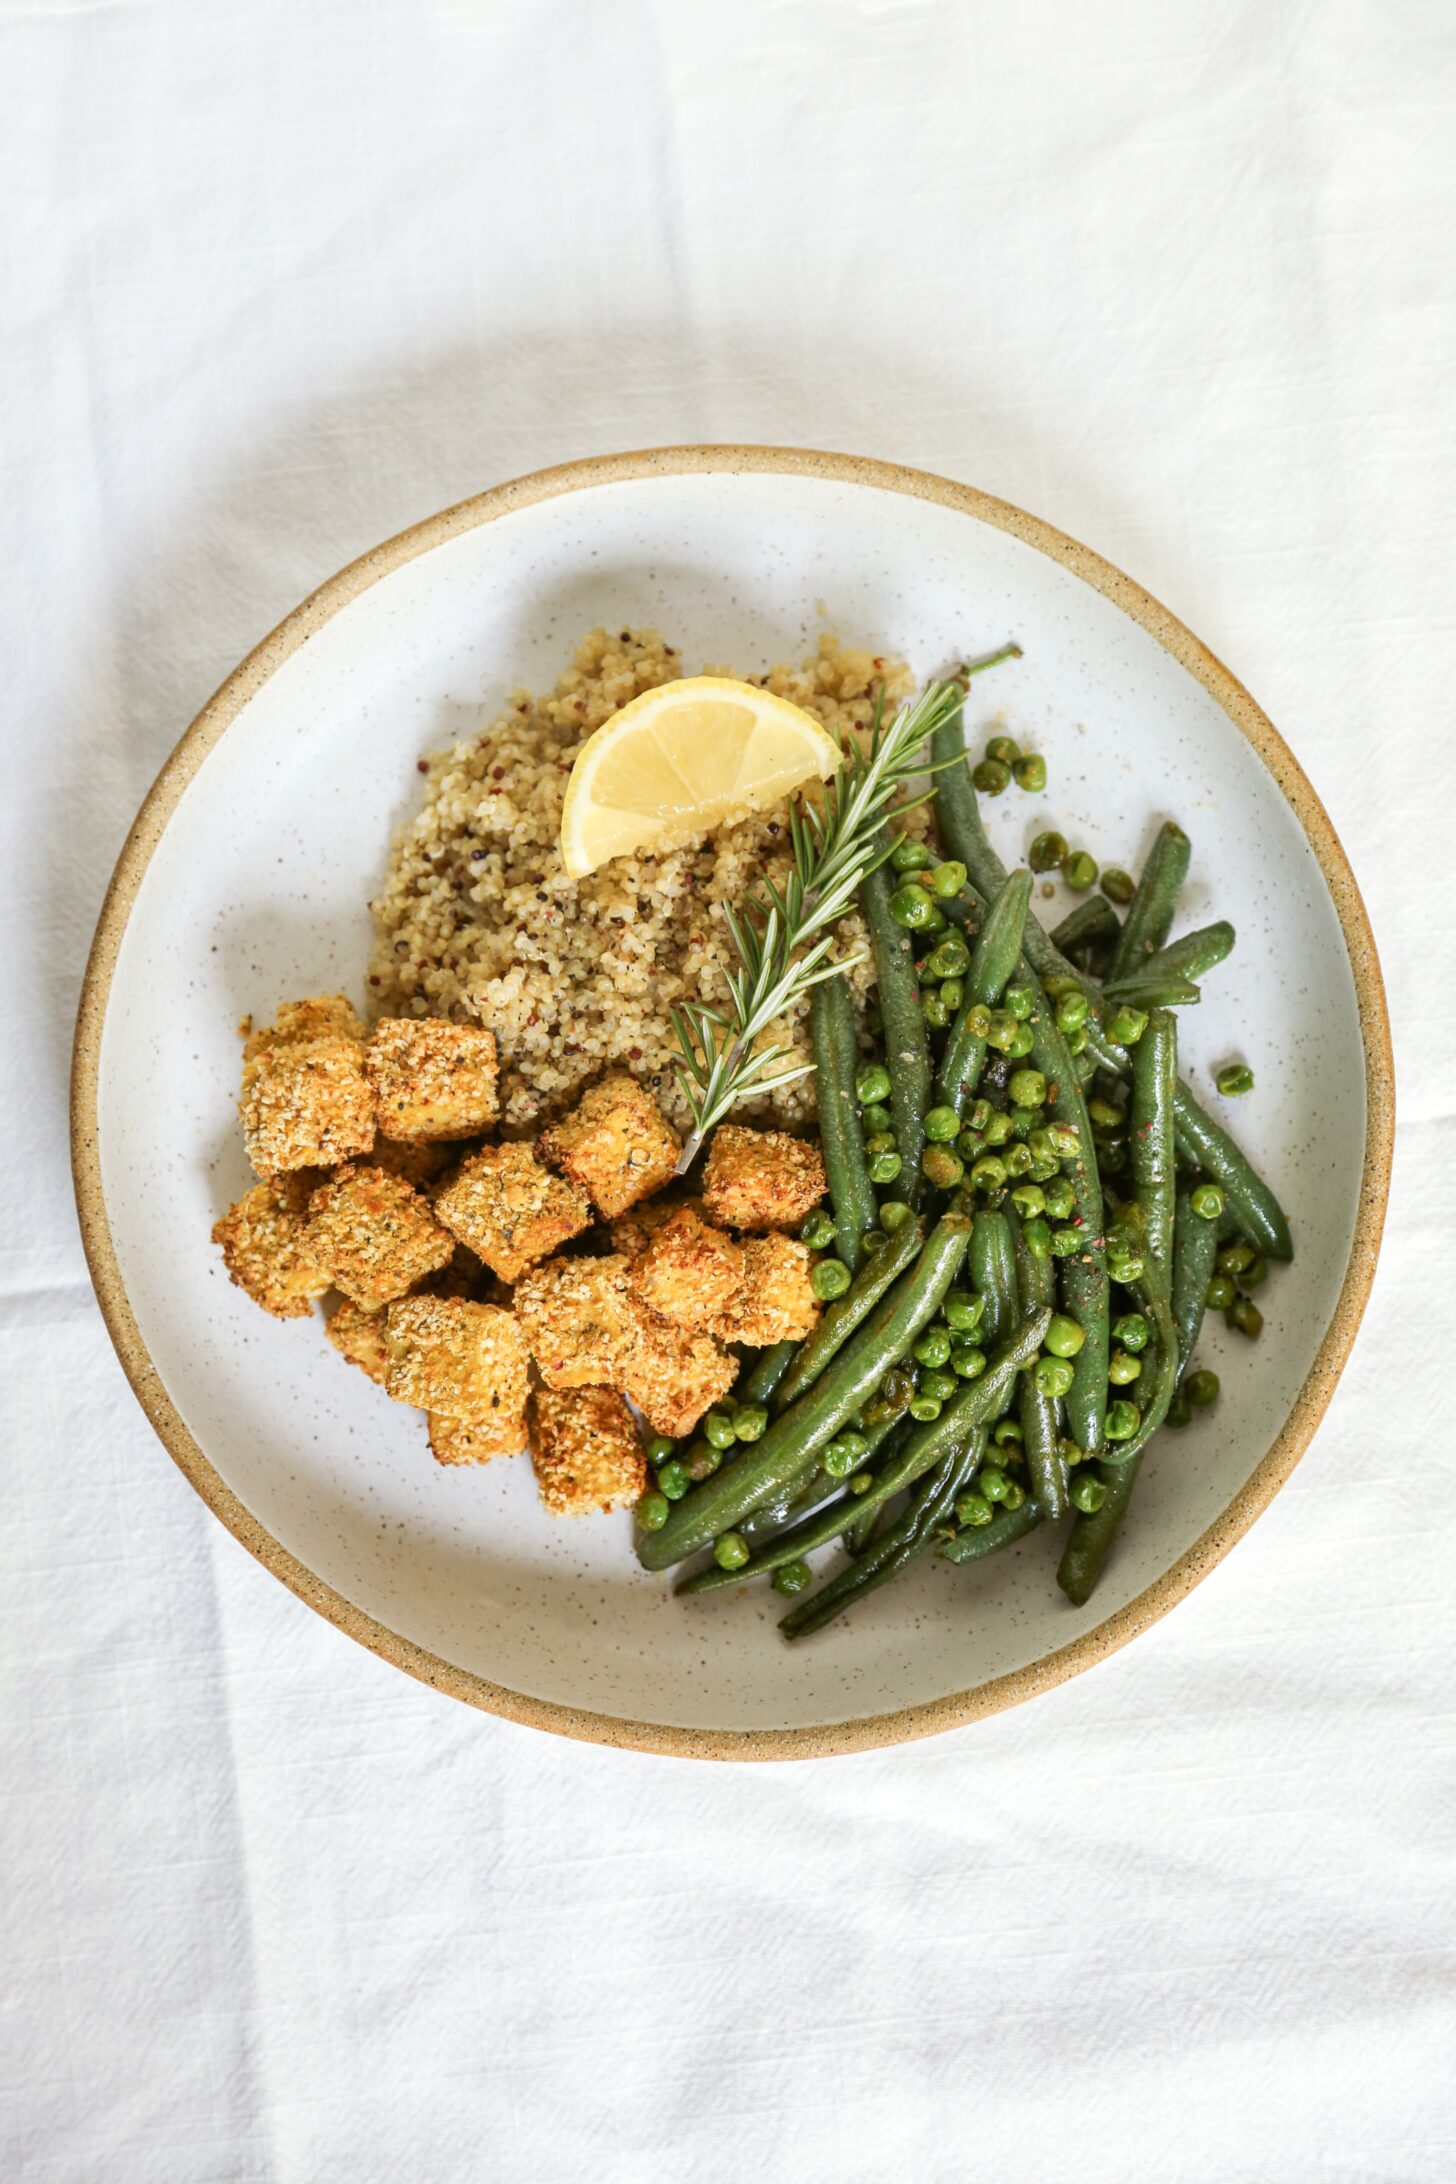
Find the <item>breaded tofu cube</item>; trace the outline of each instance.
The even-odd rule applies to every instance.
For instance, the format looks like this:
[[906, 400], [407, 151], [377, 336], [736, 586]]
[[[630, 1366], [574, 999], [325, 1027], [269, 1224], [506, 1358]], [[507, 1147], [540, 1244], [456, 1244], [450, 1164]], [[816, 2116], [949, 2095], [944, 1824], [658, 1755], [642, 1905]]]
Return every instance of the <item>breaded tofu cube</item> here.
[[723, 1231], [705, 1223], [693, 1209], [682, 1206], [657, 1230], [645, 1252], [632, 1262], [630, 1280], [636, 1295], [657, 1314], [681, 1327], [706, 1332], [728, 1310], [745, 1280], [745, 1247]]
[[559, 1391], [540, 1389], [534, 1397], [531, 1442], [532, 1460], [542, 1501], [553, 1515], [574, 1515], [636, 1503], [646, 1488], [646, 1462], [637, 1427], [621, 1394], [598, 1387], [582, 1387]]
[[519, 1453], [529, 1445], [525, 1415], [503, 1419], [490, 1426], [482, 1427], [432, 1411], [428, 1416], [428, 1439], [431, 1452], [440, 1464], [450, 1466], [479, 1465], [498, 1455]]
[[589, 1089], [569, 1116], [543, 1134], [538, 1148], [542, 1158], [585, 1190], [603, 1214], [611, 1219], [662, 1188], [672, 1177], [681, 1145], [675, 1132], [640, 1083], [624, 1072], [613, 1072]]
[[366, 1036], [365, 1027], [350, 1001], [342, 993], [308, 998], [279, 1006], [273, 1024], [251, 1030], [244, 1048], [244, 1064], [275, 1047], [310, 1043], [324, 1039], [343, 1039], [362, 1044]]
[[811, 1286], [812, 1254], [801, 1241], [779, 1234], [749, 1237], [743, 1245], [744, 1278], [738, 1291], [709, 1329], [718, 1338], [762, 1349], [786, 1340], [802, 1341], [813, 1332], [822, 1311]]
[[374, 1103], [362, 1069], [362, 1049], [355, 1040], [327, 1038], [268, 1047], [244, 1066], [240, 1111], [247, 1152], [256, 1171], [265, 1176], [312, 1166], [328, 1168], [371, 1150], [375, 1136]]
[[449, 1142], [414, 1141], [407, 1142], [390, 1139], [382, 1134], [377, 1135], [370, 1157], [372, 1163], [426, 1193], [441, 1177], [455, 1155]]
[[310, 1244], [334, 1285], [365, 1311], [377, 1311], [450, 1262], [456, 1249], [453, 1237], [437, 1222], [427, 1201], [407, 1183], [374, 1165], [347, 1165], [313, 1193], [310, 1203]]
[[251, 1188], [214, 1226], [211, 1239], [220, 1246], [229, 1278], [266, 1311], [281, 1318], [309, 1316], [314, 1299], [328, 1287], [330, 1278], [313, 1249], [308, 1232], [308, 1201], [312, 1177], [289, 1175], [261, 1182]]
[[633, 1259], [642, 1256], [662, 1226], [686, 1206], [702, 1215], [702, 1199], [683, 1195], [680, 1191], [668, 1190], [649, 1200], [640, 1203], [610, 1221], [607, 1229], [613, 1250]]
[[511, 1143], [485, 1147], [464, 1161], [453, 1178], [435, 1197], [435, 1215], [503, 1280], [514, 1283], [529, 1264], [548, 1256], [592, 1224], [591, 1202], [577, 1186], [542, 1167], [528, 1144]]
[[379, 1129], [388, 1137], [404, 1140], [455, 1140], [480, 1134], [495, 1120], [498, 1110], [498, 1061], [495, 1035], [486, 1028], [440, 1019], [393, 1018], [378, 1023], [365, 1049], [365, 1072], [376, 1099]]
[[703, 1178], [703, 1196], [710, 1218], [724, 1226], [745, 1231], [787, 1231], [798, 1227], [824, 1196], [828, 1184], [819, 1146], [781, 1132], [721, 1123], [714, 1133]]
[[387, 1353], [383, 1315], [378, 1312], [368, 1312], [349, 1299], [343, 1299], [329, 1317], [325, 1327], [326, 1338], [343, 1358], [361, 1368], [370, 1379], [383, 1386]]
[[730, 1390], [739, 1370], [738, 1361], [709, 1336], [689, 1331], [659, 1317], [633, 1298], [639, 1338], [629, 1356], [621, 1384], [624, 1393], [637, 1405], [656, 1433], [678, 1438], [689, 1433], [708, 1409]]
[[504, 1432], [524, 1415], [528, 1389], [528, 1354], [524, 1336], [512, 1313], [494, 1306], [450, 1298], [415, 1296], [396, 1301], [387, 1308], [385, 1386], [392, 1398], [484, 1430]]
[[514, 1290], [514, 1308], [532, 1357], [548, 1387], [622, 1386], [628, 1363], [640, 1339], [639, 1326], [627, 1280], [628, 1260], [615, 1254], [597, 1258], [560, 1256], [528, 1268]]

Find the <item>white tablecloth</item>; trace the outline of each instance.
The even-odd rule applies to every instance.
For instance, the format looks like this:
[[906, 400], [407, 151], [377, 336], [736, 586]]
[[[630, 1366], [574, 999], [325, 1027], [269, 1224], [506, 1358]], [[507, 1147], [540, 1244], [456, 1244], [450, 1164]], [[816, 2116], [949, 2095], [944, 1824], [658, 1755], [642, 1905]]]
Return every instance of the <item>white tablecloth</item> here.
[[[1451, 1687], [1456, 1646], [1448, 1328], [1454, 1188], [1451, 896], [1455, 26], [1446, 0], [1295, 6], [925, 0], [290, 0], [19, 0], [3, 7], [4, 779], [0, 1339], [5, 1977], [0, 2174], [113, 2183], [785, 2178], [1185, 2184], [1455, 2176]], [[966, 478], [1042, 513], [1137, 574], [1236, 667], [1295, 745], [1353, 855], [1385, 951], [1405, 1110], [1386, 1262], [1349, 1377], [1297, 1478], [1225, 1567], [1126, 1654], [1022, 1710], [921, 1747], [817, 1765], [719, 1769], [574, 1746], [475, 1715], [412, 1684], [313, 1617], [222, 1532], [167, 1460], [129, 1395], [89, 1295], [70, 1208], [63, 1095], [78, 976], [107, 875], [137, 801], [185, 723], [238, 657], [311, 586], [370, 543], [473, 488], [580, 452], [689, 439], [800, 441], [897, 457]]]

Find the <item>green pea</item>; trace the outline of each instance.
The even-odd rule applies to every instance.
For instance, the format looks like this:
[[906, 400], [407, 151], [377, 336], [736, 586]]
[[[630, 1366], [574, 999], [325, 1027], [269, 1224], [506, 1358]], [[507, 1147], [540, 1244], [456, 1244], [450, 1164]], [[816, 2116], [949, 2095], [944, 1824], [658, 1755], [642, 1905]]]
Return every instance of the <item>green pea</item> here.
[[1055, 1357], [1071, 1358], [1079, 1353], [1085, 1342], [1085, 1331], [1077, 1321], [1064, 1314], [1054, 1314], [1043, 1338], [1045, 1348]]
[[800, 1239], [812, 1250], [823, 1250], [834, 1241], [836, 1231], [833, 1219], [821, 1209], [810, 1214], [800, 1227]]
[[1020, 747], [1013, 739], [1003, 733], [998, 733], [989, 739], [985, 747], [985, 754], [988, 759], [1004, 764], [1008, 767], [1012, 766], [1020, 755]]
[[1218, 1252], [1216, 1262], [1218, 1270], [1232, 1276], [1242, 1274], [1255, 1263], [1256, 1255], [1252, 1246], [1242, 1239], [1237, 1239]]
[[1008, 1053], [1024, 1027], [1005, 1011], [991, 1011], [984, 1036], [987, 1044], [999, 1052]]
[[1086, 995], [1079, 990], [1063, 993], [1057, 1000], [1055, 1006], [1055, 1020], [1058, 1027], [1063, 1033], [1070, 1034], [1086, 1025], [1089, 1013], [1089, 1005]]
[[704, 1440], [693, 1445], [682, 1461], [690, 1481], [699, 1482], [712, 1476], [722, 1465], [724, 1450]]
[[1036, 836], [1030, 844], [1027, 861], [1032, 872], [1043, 873], [1058, 868], [1069, 853], [1067, 841], [1059, 832], [1047, 831]]
[[999, 1420], [993, 1428], [991, 1438], [995, 1447], [1002, 1448], [1023, 1443], [1024, 1435], [1020, 1422], [1016, 1418], [1008, 1417]]
[[1187, 1375], [1183, 1384], [1183, 1391], [1190, 1406], [1196, 1409], [1207, 1408], [1216, 1400], [1220, 1391], [1220, 1382], [1217, 1374], [1207, 1369], [1199, 1369]]
[[843, 1438], [834, 1438], [822, 1450], [820, 1458], [821, 1467], [831, 1478], [846, 1479], [856, 1468], [859, 1460], [852, 1448], [846, 1446]]
[[1139, 1354], [1147, 1347], [1151, 1332], [1149, 1322], [1141, 1312], [1133, 1312], [1119, 1316], [1111, 1330], [1114, 1341], [1130, 1352]]
[[910, 1416], [918, 1422], [930, 1423], [940, 1416], [943, 1405], [939, 1399], [923, 1393], [917, 1393], [908, 1406]]
[[989, 1101], [981, 1096], [973, 1102], [966, 1119], [968, 1128], [977, 1131], [985, 1131], [994, 1111]]
[[931, 976], [940, 979], [963, 976], [969, 965], [969, 952], [960, 933], [952, 929], [938, 942], [925, 967]]
[[1014, 1031], [1004, 1050], [1008, 1057], [1013, 1060], [1022, 1060], [1033, 1051], [1035, 1041], [1030, 1025], [1026, 1023], [1016, 1023]]
[[881, 1065], [868, 1066], [856, 1080], [856, 1095], [862, 1105], [867, 1106], [889, 1101], [892, 1090], [892, 1081], [888, 1070]]
[[1129, 1385], [1138, 1379], [1142, 1371], [1141, 1359], [1121, 1348], [1114, 1348], [1109, 1356], [1107, 1375], [1109, 1382], [1116, 1386]]
[[1118, 1045], [1126, 1047], [1136, 1044], [1142, 1037], [1147, 1027], [1148, 1017], [1147, 1013], [1128, 1004], [1120, 1004], [1107, 1019], [1105, 1027], [1109, 1037]]
[[949, 860], [936, 865], [930, 873], [929, 884], [934, 894], [943, 899], [951, 899], [958, 895], [965, 886], [967, 879], [967, 869], [964, 863], [958, 860]]
[[1027, 1219], [1042, 1214], [1045, 1209], [1045, 1195], [1041, 1186], [1033, 1182], [1023, 1182], [1010, 1192], [1010, 1198], [1020, 1217]]
[[1215, 1078], [1216, 1087], [1220, 1094], [1227, 1097], [1243, 1096], [1254, 1088], [1255, 1078], [1251, 1068], [1243, 1064], [1232, 1064], [1219, 1069]]
[[1033, 1153], [1031, 1166], [1028, 1172], [1030, 1180], [1043, 1185], [1055, 1178], [1060, 1171], [1056, 1159]]
[[1269, 1271], [1267, 1263], [1263, 1258], [1256, 1256], [1248, 1268], [1244, 1270], [1239, 1278], [1240, 1287], [1247, 1292], [1260, 1286], [1267, 1280]]
[[932, 940], [947, 930], [948, 922], [938, 903], [932, 899], [930, 914], [919, 929], [923, 937]]
[[1146, 1265], [1140, 1253], [1131, 1253], [1116, 1255], [1109, 1252], [1108, 1265], [1110, 1278], [1123, 1286], [1132, 1286], [1142, 1278]]
[[948, 1028], [951, 1021], [951, 1011], [937, 988], [923, 991], [921, 1005], [924, 1018], [929, 1028], [942, 1030]]
[[1035, 1259], [1043, 1260], [1052, 1254], [1052, 1231], [1046, 1220], [1039, 1216], [1033, 1216], [1024, 1223], [1022, 1233], [1025, 1246]]
[[767, 1408], [758, 1404], [746, 1404], [739, 1406], [734, 1416], [735, 1438], [742, 1443], [752, 1443], [760, 1439], [766, 1430], [769, 1421]]
[[821, 1301], [828, 1302], [844, 1294], [850, 1286], [851, 1277], [848, 1269], [839, 1258], [824, 1258], [814, 1268], [810, 1278], [812, 1293]]
[[1024, 1143], [1013, 1142], [1004, 1148], [1001, 1158], [1006, 1178], [1013, 1181], [1026, 1176], [1032, 1165], [1032, 1156]]
[[955, 1514], [959, 1525], [966, 1528], [980, 1528], [992, 1522], [995, 1514], [992, 1504], [983, 1494], [972, 1490], [967, 1490], [958, 1496], [955, 1503]]
[[866, 1471], [860, 1471], [851, 1476], [847, 1483], [849, 1492], [853, 1495], [860, 1496], [868, 1492], [875, 1483], [873, 1473]]
[[871, 1134], [892, 1131], [893, 1119], [891, 1108], [881, 1102], [875, 1101], [864, 1105], [862, 1109], [862, 1124], [865, 1132]]
[[874, 1228], [864, 1232], [862, 1240], [865, 1251], [873, 1257], [888, 1241], [887, 1233], [881, 1228]]
[[1106, 1497], [1107, 1490], [1103, 1481], [1092, 1471], [1083, 1471], [1073, 1480], [1069, 1489], [1069, 1498], [1074, 1508], [1080, 1513], [1092, 1515], [1100, 1508]]
[[864, 1141], [866, 1152], [872, 1156], [878, 1153], [897, 1150], [897, 1141], [892, 1131], [888, 1131], [881, 1133], [873, 1133], [867, 1136]]
[[889, 1199], [881, 1202], [879, 1209], [879, 1219], [881, 1227], [887, 1234], [894, 1234], [909, 1221], [914, 1218], [912, 1208], [904, 1201]]
[[1050, 1234], [1050, 1252], [1053, 1257], [1068, 1257], [1074, 1255], [1081, 1249], [1082, 1239], [1080, 1229], [1073, 1225], [1053, 1227]]
[[1003, 1008], [1019, 1022], [1027, 1022], [1034, 1013], [1036, 996], [1033, 988], [1028, 985], [1019, 984], [1007, 987], [1003, 996]]
[[648, 1464], [654, 1468], [670, 1460], [673, 1456], [676, 1444], [672, 1438], [662, 1435], [653, 1435], [645, 1442], [644, 1453]]
[[949, 1357], [951, 1348], [951, 1338], [948, 1329], [932, 1325], [916, 1342], [912, 1354], [920, 1365], [930, 1367], [939, 1367], [944, 1365]]
[[906, 930], [920, 930], [929, 925], [934, 909], [933, 899], [924, 887], [910, 880], [890, 897], [889, 912], [894, 921]]
[[931, 1367], [922, 1372], [918, 1393], [943, 1402], [956, 1392], [957, 1382], [954, 1373]]
[[1054, 1177], [1047, 1179], [1043, 1187], [1046, 1214], [1053, 1219], [1063, 1221], [1070, 1218], [1076, 1208], [1076, 1192], [1072, 1182], [1058, 1172]]
[[687, 1492], [691, 1482], [685, 1465], [679, 1460], [674, 1459], [661, 1466], [656, 1475], [657, 1490], [670, 1501], [674, 1502], [681, 1499]]
[[930, 851], [920, 842], [903, 836], [897, 841], [889, 860], [892, 869], [898, 873], [909, 873], [930, 868], [934, 861]]
[[946, 1145], [929, 1144], [922, 1158], [921, 1167], [925, 1178], [937, 1189], [950, 1190], [960, 1183], [965, 1173], [965, 1166], [959, 1156]]
[[1120, 1398], [1108, 1405], [1104, 1426], [1106, 1440], [1115, 1443], [1132, 1439], [1137, 1432], [1141, 1422], [1140, 1413], [1136, 1405], [1125, 1399]]
[[899, 1151], [883, 1151], [872, 1156], [868, 1164], [868, 1173], [872, 1182], [878, 1185], [892, 1183], [899, 1175], [903, 1166]]
[[999, 759], [985, 758], [972, 771], [973, 786], [981, 793], [993, 796], [1002, 794], [1009, 786], [1012, 778], [1009, 765]]
[[945, 1143], [955, 1139], [961, 1127], [960, 1119], [953, 1107], [942, 1105], [930, 1107], [925, 1116], [923, 1125], [926, 1137], [930, 1142]]
[[1104, 1129], [1118, 1128], [1123, 1120], [1123, 1112], [1121, 1108], [1100, 1098], [1093, 1098], [1088, 1104], [1088, 1112], [1093, 1125]]
[[1084, 1024], [1067, 1033], [1066, 1038], [1069, 1052], [1074, 1056], [1083, 1053], [1090, 1044], [1090, 1031], [1088, 1025]]
[[1069, 1360], [1054, 1355], [1040, 1357], [1033, 1368], [1035, 1381], [1042, 1393], [1053, 1399], [1059, 1399], [1067, 1394], [1073, 1384], [1074, 1369]]
[[958, 1379], [970, 1381], [980, 1378], [987, 1370], [987, 1359], [984, 1351], [972, 1344], [962, 1344], [953, 1349], [950, 1362], [952, 1369]]
[[1103, 892], [1111, 902], [1124, 907], [1131, 902], [1135, 893], [1135, 883], [1128, 873], [1118, 867], [1105, 867], [1102, 873], [1101, 883]]
[[964, 998], [964, 980], [958, 976], [942, 980], [939, 989], [939, 998], [952, 1018], [960, 1011]]
[[943, 1316], [948, 1326], [955, 1331], [970, 1332], [980, 1323], [984, 1312], [984, 1297], [964, 1289], [955, 1288], [948, 1291], [941, 1308]]
[[724, 1412], [710, 1409], [703, 1421], [702, 1432], [710, 1446], [721, 1451], [731, 1447], [737, 1438], [734, 1419]]
[[1205, 1295], [1206, 1307], [1211, 1310], [1225, 1310], [1233, 1305], [1237, 1292], [1233, 1280], [1226, 1275], [1215, 1273], [1210, 1279]]
[[1262, 1330], [1264, 1322], [1262, 1312], [1248, 1297], [1241, 1297], [1226, 1314], [1227, 1324], [1251, 1340], [1256, 1339]]
[[979, 1472], [976, 1483], [983, 1497], [989, 1502], [998, 1503], [1004, 1500], [1006, 1492], [1011, 1482], [1004, 1471], [996, 1466], [986, 1466]]
[[670, 1514], [671, 1504], [667, 1496], [655, 1490], [646, 1493], [638, 1503], [636, 1512], [637, 1522], [643, 1530], [651, 1532], [661, 1529]]
[[1165, 1418], [1165, 1423], [1176, 1430], [1187, 1426], [1190, 1421], [1191, 1413], [1186, 1397], [1180, 1387], [1173, 1395]]
[[1047, 1081], [1044, 1074], [1038, 1069], [1018, 1069], [1012, 1073], [1008, 1085], [1009, 1096], [1016, 1105], [1031, 1109], [1039, 1108], [1044, 1104], [1047, 1094]]
[[1003, 1188], [1007, 1180], [1007, 1169], [1005, 1160], [996, 1154], [986, 1154], [976, 1160], [969, 1170], [972, 1187], [977, 1191], [987, 1195]]
[[1014, 1126], [1009, 1116], [1003, 1110], [992, 1110], [984, 1127], [986, 1140], [989, 1146], [996, 1147], [1005, 1145], [1014, 1135]]
[[1070, 1159], [1078, 1156], [1082, 1149], [1080, 1133], [1077, 1125], [1055, 1121], [1048, 1126], [1051, 1151], [1060, 1159]]
[[1045, 790], [1047, 778], [1046, 762], [1042, 754], [1028, 753], [1013, 762], [1013, 776], [1018, 786], [1027, 793], [1039, 794]]
[[749, 1558], [750, 1552], [749, 1546], [739, 1533], [730, 1531], [719, 1536], [714, 1545], [713, 1553], [716, 1564], [722, 1569], [731, 1570], [742, 1568]]
[[1065, 884], [1075, 892], [1083, 893], [1089, 891], [1097, 881], [1098, 869], [1096, 862], [1086, 850], [1079, 850], [1069, 854], [1062, 862], [1060, 868]]
[[802, 1559], [795, 1559], [784, 1564], [774, 1571], [771, 1582], [774, 1590], [784, 1597], [792, 1598], [806, 1590], [812, 1581], [812, 1572], [808, 1563]]
[[1189, 1193], [1189, 1204], [1192, 1211], [1203, 1220], [1214, 1221], [1220, 1218], [1224, 1211], [1225, 1203], [1224, 1193], [1217, 1184], [1204, 1184], [1196, 1187]]
[[1003, 1509], [1009, 1513], [1024, 1506], [1027, 1498], [1024, 1488], [1016, 1480], [1009, 1480], [1005, 1491], [1001, 1498]]

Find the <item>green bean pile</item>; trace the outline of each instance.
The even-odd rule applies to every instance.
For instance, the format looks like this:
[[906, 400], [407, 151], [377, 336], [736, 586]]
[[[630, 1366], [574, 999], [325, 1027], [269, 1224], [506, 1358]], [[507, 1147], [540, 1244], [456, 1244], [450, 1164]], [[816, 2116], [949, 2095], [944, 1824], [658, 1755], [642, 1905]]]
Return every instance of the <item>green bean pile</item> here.
[[[932, 742], [936, 853], [908, 835], [887, 836], [860, 893], [877, 978], [863, 1036], [842, 976], [814, 988], [811, 1027], [829, 1202], [800, 1232], [816, 1255], [812, 1285], [827, 1307], [813, 1336], [747, 1360], [733, 1399], [708, 1414], [695, 1444], [651, 1443], [656, 1483], [638, 1508], [640, 1560], [655, 1571], [707, 1554], [677, 1589], [696, 1595], [764, 1576], [793, 1604], [779, 1626], [791, 1640], [823, 1627], [932, 1546], [951, 1564], [974, 1564], [1046, 1523], [1065, 1526], [1057, 1583], [1076, 1606], [1088, 1601], [1110, 1556], [1152, 1434], [1216, 1403], [1218, 1376], [1190, 1362], [1207, 1311], [1251, 1339], [1263, 1326], [1254, 1292], [1293, 1246], [1275, 1196], [1178, 1076], [1176, 1010], [1200, 1000], [1199, 980], [1230, 954], [1236, 935], [1224, 921], [1169, 939], [1192, 848], [1180, 826], [1164, 824], [1137, 881], [1049, 831], [1032, 841], [1026, 869], [1007, 873], [985, 834], [978, 795], [1045, 788], [1046, 761], [999, 734], [973, 764], [955, 718]], [[1048, 933], [1032, 911], [1034, 874], [1055, 870], [1084, 901]], [[849, 1557], [816, 1591], [808, 1555], [838, 1541]], [[1224, 1098], [1252, 1090], [1253, 1072], [1236, 1060], [1215, 1075]]]

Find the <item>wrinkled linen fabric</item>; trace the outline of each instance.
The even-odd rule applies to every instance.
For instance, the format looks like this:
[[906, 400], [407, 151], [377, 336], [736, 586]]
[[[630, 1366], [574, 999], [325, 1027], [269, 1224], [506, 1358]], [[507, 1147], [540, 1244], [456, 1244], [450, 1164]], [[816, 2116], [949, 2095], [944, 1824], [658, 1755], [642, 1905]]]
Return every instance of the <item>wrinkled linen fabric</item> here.
[[[968, 2179], [1099, 2184], [1445, 2180], [1456, 2174], [1451, 1662], [1456, 1655], [1447, 1285], [1453, 1220], [1451, 579], [1456, 543], [1452, 410], [1455, 27], [1448, 5], [957, 5], [955, 0], [446, 0], [187, 5], [184, 0], [20, 0], [0, 8], [5, 634], [0, 1327], [4, 1951], [0, 2174], [41, 2184], [394, 2184], [394, 2180]], [[1177, 1611], [1104, 1666], [1008, 1715], [912, 1748], [804, 1765], [714, 1767], [576, 1746], [475, 1714], [410, 1682], [313, 1616], [222, 1531], [168, 1460], [133, 1402], [91, 1299], [70, 1202], [64, 1100], [77, 985], [108, 874], [142, 794], [184, 725], [244, 651], [329, 572], [410, 521], [495, 480], [595, 450], [708, 438], [847, 447], [949, 472], [1035, 510], [1130, 570], [1237, 668], [1306, 765], [1361, 875], [1389, 980], [1404, 1101], [1386, 1255], [1356, 1356], [1305, 1464], [1245, 1542]]]

